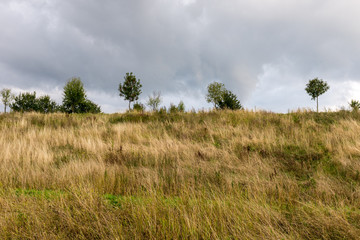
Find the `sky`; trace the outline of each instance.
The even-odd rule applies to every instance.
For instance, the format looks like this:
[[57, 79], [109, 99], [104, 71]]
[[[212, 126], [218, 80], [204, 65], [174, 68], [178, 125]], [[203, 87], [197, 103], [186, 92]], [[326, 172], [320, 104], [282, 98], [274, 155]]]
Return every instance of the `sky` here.
[[285, 112], [302, 108], [316, 109], [316, 104], [304, 90], [308, 81], [317, 77], [328, 82], [331, 89], [319, 98], [320, 109], [336, 110], [347, 106], [351, 99], [360, 99], [360, 1], [356, 0], [220, 0], [31, 0], [0, 0], [0, 88], [10, 88], [16, 94], [28, 91], [36, 91], [38, 96], [47, 94], [61, 104], [63, 87], [71, 77], [80, 77], [84, 84], [88, 98], [101, 106], [102, 111], [109, 113], [126, 111], [128, 103], [119, 97], [118, 86], [127, 72], [133, 72], [143, 85], [140, 102], [145, 103], [152, 91], [161, 91], [163, 107], [183, 101], [187, 109], [208, 109], [212, 107], [205, 99], [208, 84], [215, 81], [224, 83], [226, 88], [236, 94], [244, 107], [248, 109], [261, 109], [276, 112]]

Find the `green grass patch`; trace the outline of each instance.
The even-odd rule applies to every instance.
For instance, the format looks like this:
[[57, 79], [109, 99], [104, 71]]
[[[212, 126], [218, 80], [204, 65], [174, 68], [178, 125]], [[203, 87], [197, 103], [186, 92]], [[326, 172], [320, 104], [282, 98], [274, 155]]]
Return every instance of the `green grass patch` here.
[[18, 196], [23, 196], [34, 197], [40, 199], [45, 199], [50, 200], [58, 198], [64, 195], [65, 193], [64, 191], [58, 190], [54, 190], [46, 189], [42, 190], [32, 189], [24, 189], [18, 188], [14, 190], [15, 195]]

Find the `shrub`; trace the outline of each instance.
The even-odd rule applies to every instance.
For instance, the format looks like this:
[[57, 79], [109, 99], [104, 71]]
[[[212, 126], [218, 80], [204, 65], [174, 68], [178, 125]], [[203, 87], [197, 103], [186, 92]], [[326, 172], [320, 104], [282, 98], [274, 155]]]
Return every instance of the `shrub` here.
[[133, 109], [136, 111], [142, 112], [146, 109], [145, 108], [144, 104], [143, 104], [139, 102], [135, 102], [133, 106]]

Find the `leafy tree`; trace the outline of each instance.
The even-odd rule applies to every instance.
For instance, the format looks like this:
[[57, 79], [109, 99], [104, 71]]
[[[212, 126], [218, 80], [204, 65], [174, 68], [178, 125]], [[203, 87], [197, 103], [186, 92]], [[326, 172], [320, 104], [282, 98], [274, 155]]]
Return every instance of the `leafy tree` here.
[[84, 112], [84, 108], [86, 99], [86, 93], [82, 82], [80, 78], [71, 78], [67, 83], [64, 88], [63, 97], [63, 104], [62, 108], [64, 112], [71, 113], [79, 113]]
[[155, 92], [155, 90], [152, 94], [152, 96], [149, 96], [148, 100], [146, 104], [150, 107], [152, 111], [157, 111], [159, 107], [162, 100], [161, 99], [161, 93], [159, 92]]
[[222, 97], [225, 90], [226, 90], [224, 84], [222, 83], [214, 82], [210, 84], [209, 84], [207, 88], [208, 92], [206, 96], [206, 99], [208, 103], [213, 103], [215, 108], [218, 109], [220, 108], [219, 103], [220, 102], [222, 101]]
[[56, 102], [50, 99], [50, 96], [46, 95], [44, 96], [42, 96], [37, 99], [36, 100], [36, 107], [37, 111], [41, 112], [42, 113], [51, 113], [55, 112], [59, 110], [59, 108]]
[[309, 81], [305, 88], [306, 92], [310, 95], [312, 100], [315, 100], [316, 98], [317, 106], [317, 113], [318, 111], [318, 97], [328, 91], [330, 87], [329, 86], [326, 82], [321, 79], [315, 78], [311, 80], [309, 80]]
[[218, 103], [220, 109], [225, 109], [238, 110], [242, 109], [242, 104], [241, 106], [239, 99], [238, 101], [237, 96], [230, 91], [229, 90], [225, 90], [222, 95], [221, 99]]
[[356, 100], [351, 100], [351, 102], [349, 104], [353, 111], [358, 111], [360, 108], [360, 102]]
[[36, 96], [36, 92], [31, 93], [27, 92], [23, 93], [21, 93], [17, 96], [14, 98], [14, 102], [10, 105], [13, 111], [18, 112], [32, 112], [32, 111], [44, 113], [51, 113], [55, 112], [59, 110], [59, 108], [55, 101], [51, 100], [49, 96], [48, 95], [42, 96], [38, 98]]
[[226, 89], [223, 83], [214, 82], [208, 85], [208, 93], [206, 97], [207, 102], [211, 102], [213, 103], [215, 108], [218, 109], [228, 109], [235, 110], [242, 109], [242, 106], [237, 98], [237, 96], [230, 91]]
[[101, 111], [100, 107], [96, 104], [87, 98], [85, 89], [84, 88], [83, 84], [80, 78], [72, 78], [72, 79], [68, 81], [64, 88], [63, 99], [62, 111], [69, 113], [100, 113]]
[[21, 93], [17, 96], [15, 97], [13, 103], [9, 105], [11, 109], [16, 112], [25, 112], [38, 111], [38, 105], [36, 97], [36, 92], [34, 91], [33, 93], [25, 92], [26, 93]]
[[12, 94], [10, 89], [5, 89], [7, 88], [3, 89], [2, 89], [0, 93], [1, 95], [2, 102], [4, 105], [4, 112], [6, 113], [7, 106], [10, 104], [14, 97], [14, 95]]
[[124, 78], [124, 83], [120, 83], [118, 88], [120, 97], [124, 97], [124, 99], [129, 101], [129, 111], [131, 102], [138, 100], [139, 96], [141, 93], [141, 88], [142, 86], [140, 82], [140, 79], [137, 80], [135, 76], [132, 72], [130, 73], [126, 73], [126, 75]]

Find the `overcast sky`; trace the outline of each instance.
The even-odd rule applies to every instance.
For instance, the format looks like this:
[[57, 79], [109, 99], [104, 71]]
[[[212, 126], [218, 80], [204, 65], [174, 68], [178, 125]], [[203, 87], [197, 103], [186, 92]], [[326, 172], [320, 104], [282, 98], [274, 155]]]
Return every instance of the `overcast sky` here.
[[128, 104], [118, 96], [118, 86], [126, 72], [133, 72], [141, 81], [144, 87], [140, 100], [144, 103], [153, 90], [162, 92], [164, 106], [183, 100], [188, 110], [212, 107], [205, 101], [206, 87], [210, 82], [219, 81], [236, 94], [246, 108], [264, 109], [276, 112], [285, 112], [299, 108], [316, 108], [315, 104], [304, 90], [307, 81], [318, 76], [329, 83], [331, 89], [319, 99], [321, 109], [346, 107], [351, 99], [360, 99], [360, 1], [354, 0], [166, 0], [0, 0], [0, 88], [11, 88], [13, 92], [36, 91], [38, 95], [47, 94], [61, 104], [63, 87], [69, 78], [77, 76], [82, 79], [90, 99], [99, 104], [104, 112], [116, 112], [125, 110]]

